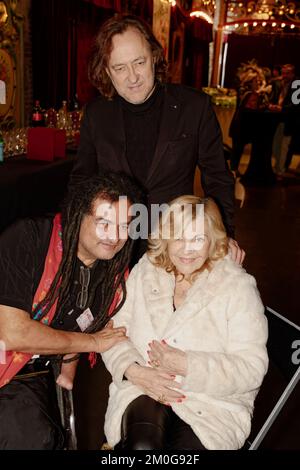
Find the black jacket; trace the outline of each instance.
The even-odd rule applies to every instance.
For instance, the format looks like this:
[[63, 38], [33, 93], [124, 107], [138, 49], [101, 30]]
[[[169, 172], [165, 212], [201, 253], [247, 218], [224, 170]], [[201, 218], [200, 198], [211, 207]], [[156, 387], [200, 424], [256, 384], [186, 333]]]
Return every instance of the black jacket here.
[[[221, 210], [228, 235], [233, 236], [234, 188], [234, 180], [228, 169], [224, 156], [220, 128], [207, 95], [201, 92], [181, 85], [168, 84], [163, 86], [165, 93], [158, 140], [150, 169], [146, 179], [146, 189], [149, 203], [161, 204], [169, 201], [174, 198], [184, 194], [193, 194], [193, 185], [195, 171], [197, 164], [201, 171], [201, 180], [203, 189], [206, 196], [211, 196], [218, 204]], [[78, 158], [71, 175], [70, 185], [83, 178], [99, 172], [102, 169], [120, 172], [133, 176], [126, 157], [126, 147], [123, 117], [120, 101], [117, 97], [111, 100], [100, 97], [86, 106], [82, 122]]]

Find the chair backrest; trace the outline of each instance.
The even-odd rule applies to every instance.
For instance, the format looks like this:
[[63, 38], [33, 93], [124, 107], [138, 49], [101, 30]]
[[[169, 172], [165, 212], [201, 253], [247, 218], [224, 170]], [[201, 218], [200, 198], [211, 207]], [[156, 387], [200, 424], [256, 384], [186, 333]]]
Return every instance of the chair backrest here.
[[[264, 310], [268, 320], [269, 330], [269, 336], [267, 346], [270, 360], [270, 364], [274, 364], [278, 368], [285, 379], [287, 384], [267, 418], [259, 430], [254, 439], [249, 445], [248, 450], [256, 450], [260, 445], [263, 440], [298, 383], [300, 378], [300, 327], [275, 311], [268, 307]], [[266, 404], [271, 400], [266, 396]]]
[[[61, 419], [61, 423], [64, 433], [64, 450], [77, 450], [77, 438], [75, 424], [75, 419], [73, 399], [73, 394], [72, 390], [66, 390], [56, 383], [56, 389], [57, 401]], [[55, 379], [56, 380], [60, 372], [60, 365], [58, 361], [53, 361], [52, 366]]]
[[77, 439], [75, 425], [75, 420], [73, 400], [73, 394], [71, 390], [67, 390], [63, 388], [56, 384], [56, 388], [58, 404], [61, 417], [62, 426], [64, 430], [65, 438], [65, 450], [77, 450]]

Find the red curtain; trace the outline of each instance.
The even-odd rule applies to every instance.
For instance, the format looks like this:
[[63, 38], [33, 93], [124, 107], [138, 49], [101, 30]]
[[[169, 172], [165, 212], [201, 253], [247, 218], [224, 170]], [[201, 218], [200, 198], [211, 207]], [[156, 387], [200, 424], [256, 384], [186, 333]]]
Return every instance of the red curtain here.
[[93, 4], [98, 7], [112, 9], [116, 11], [117, 12], [121, 12], [122, 8], [121, 4], [121, 0], [84, 0], [86, 1]]
[[87, 65], [93, 39], [101, 24], [115, 13], [121, 10], [121, 0], [31, 0], [32, 42], [33, 76], [33, 93], [34, 99], [39, 99], [45, 109], [52, 107], [59, 108], [63, 100], [69, 100], [71, 107], [77, 93], [79, 102], [81, 106], [94, 97], [96, 91], [89, 82], [87, 75]]
[[[170, 57], [171, 59], [176, 55], [172, 49], [174, 46], [174, 36], [178, 35], [178, 31], [180, 30], [184, 31], [184, 38], [180, 38], [184, 45], [184, 52], [182, 62], [182, 69], [181, 73], [182, 83], [193, 87], [200, 88], [208, 84], [209, 43], [212, 41], [212, 25], [201, 19], [197, 18], [191, 18], [188, 13], [179, 8], [171, 9], [171, 26]], [[174, 64], [171, 64], [171, 71], [174, 67]], [[175, 78], [177, 79], [178, 71]]]
[[90, 101], [97, 93], [96, 89], [93, 87], [89, 81], [87, 72], [88, 66], [89, 52], [90, 52], [94, 36], [94, 31], [91, 32], [91, 29], [89, 25], [83, 23], [78, 26], [77, 47], [77, 92], [78, 100], [81, 106]]

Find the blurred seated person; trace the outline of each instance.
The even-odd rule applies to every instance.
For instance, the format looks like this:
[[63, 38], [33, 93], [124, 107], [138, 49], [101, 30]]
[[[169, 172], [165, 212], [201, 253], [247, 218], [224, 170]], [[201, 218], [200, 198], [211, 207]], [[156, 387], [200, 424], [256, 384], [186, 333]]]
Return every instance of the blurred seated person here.
[[116, 325], [125, 327], [128, 335], [127, 340], [101, 355], [112, 376], [108, 406], [105, 419], [105, 432], [108, 444], [119, 450], [131, 450], [178, 449], [185, 450], [240, 449], [250, 432], [253, 403], [268, 367], [266, 344], [267, 338], [267, 325], [262, 302], [253, 277], [247, 274], [243, 268], [232, 261], [228, 255], [228, 240], [219, 210], [212, 199], [201, 199], [195, 196], [181, 196], [170, 203], [167, 209], [161, 216], [159, 226], [148, 242], [148, 250], [131, 272], [127, 284], [127, 300], [114, 319]]

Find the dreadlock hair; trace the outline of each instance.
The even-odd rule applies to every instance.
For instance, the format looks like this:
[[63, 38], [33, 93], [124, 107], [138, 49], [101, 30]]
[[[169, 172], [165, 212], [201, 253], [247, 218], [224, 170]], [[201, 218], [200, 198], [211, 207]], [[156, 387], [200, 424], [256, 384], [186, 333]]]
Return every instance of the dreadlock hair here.
[[[77, 183], [72, 186], [62, 206], [62, 237], [63, 255], [56, 275], [44, 299], [37, 305], [32, 313], [32, 317], [36, 316], [40, 319], [45, 316], [58, 297], [61, 311], [68, 298], [69, 290], [76, 265], [79, 236], [82, 221], [84, 216], [92, 213], [94, 203], [97, 198], [101, 198], [113, 203], [118, 201], [120, 196], [126, 196], [132, 204], [140, 202], [141, 198], [141, 191], [130, 178], [120, 173], [102, 172], [101, 176], [94, 176], [89, 179]], [[130, 260], [133, 245], [133, 241], [129, 236], [124, 246], [111, 260], [97, 260], [87, 307], [93, 303], [96, 291], [98, 291], [100, 308], [91, 325], [85, 332], [95, 332], [102, 328], [107, 322], [124, 304], [126, 297], [126, 290], [124, 275]], [[122, 300], [108, 319], [108, 311], [117, 289], [121, 284], [123, 296]]]

